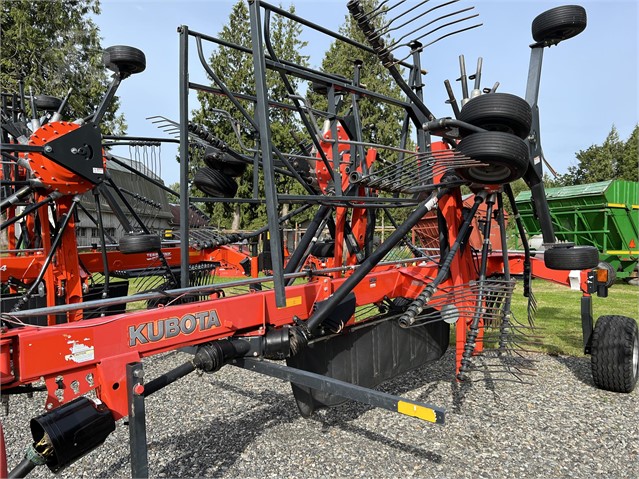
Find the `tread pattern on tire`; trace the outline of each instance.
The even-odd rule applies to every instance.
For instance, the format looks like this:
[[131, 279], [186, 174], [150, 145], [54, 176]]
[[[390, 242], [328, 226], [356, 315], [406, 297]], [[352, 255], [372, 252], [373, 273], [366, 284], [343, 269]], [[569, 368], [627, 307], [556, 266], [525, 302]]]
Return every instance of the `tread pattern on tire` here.
[[579, 34], [586, 28], [587, 22], [587, 15], [585, 10], [582, 6], [576, 5], [566, 5], [554, 8], [540, 14], [533, 20], [531, 28], [533, 39], [538, 42], [557, 42], [571, 38]]
[[639, 335], [639, 330], [635, 320], [626, 316], [612, 315], [608, 316], [601, 316], [596, 323], [593, 333], [591, 355], [591, 365], [593, 380], [596, 387], [609, 391], [625, 393], [632, 392], [637, 382], [638, 371], [633, 368], [633, 348], [634, 342]]
[[203, 159], [206, 165], [211, 168], [218, 170], [231, 177], [237, 177], [242, 175], [246, 170], [247, 164], [216, 148], [211, 147], [207, 147]]
[[197, 171], [193, 178], [193, 184], [204, 193], [211, 197], [224, 198], [233, 198], [237, 192], [238, 186], [237, 182], [234, 179], [220, 171], [209, 167], [203, 167]]
[[495, 131], [488, 131], [473, 134], [461, 140], [456, 149], [464, 155], [488, 165], [458, 169], [457, 173], [464, 179], [482, 184], [499, 184], [511, 182], [523, 176], [527, 170], [529, 163], [529, 148], [523, 140], [512, 134]]
[[590, 246], [582, 246], [564, 247], [560, 246], [545, 250], [544, 255], [544, 263], [547, 268], [557, 270], [582, 270], [595, 268], [599, 262], [599, 254], [597, 248]]
[[103, 62], [106, 67], [112, 71], [130, 75], [142, 72], [146, 69], [146, 58], [144, 52], [134, 47], [122, 45], [115, 45], [105, 49], [103, 53]]
[[507, 93], [493, 93], [479, 96], [472, 99], [463, 106], [459, 116], [460, 120], [490, 131], [501, 131], [513, 134], [524, 140], [529, 134], [532, 123], [532, 110], [527, 101], [515, 95]]
[[35, 104], [36, 108], [40, 110], [51, 111], [57, 111], [59, 107], [63, 104], [61, 99], [53, 96], [47, 95], [37, 95], [34, 99]]
[[132, 234], [123, 236], [119, 241], [119, 249], [122, 254], [130, 254], [150, 252], [161, 250], [161, 239], [158, 235], [150, 234]]

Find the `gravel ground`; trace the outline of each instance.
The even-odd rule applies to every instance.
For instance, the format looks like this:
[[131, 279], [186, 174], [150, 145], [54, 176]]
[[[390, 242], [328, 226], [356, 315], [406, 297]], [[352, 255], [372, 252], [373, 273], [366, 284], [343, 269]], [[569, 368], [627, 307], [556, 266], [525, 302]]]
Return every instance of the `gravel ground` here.
[[[289, 384], [230, 366], [213, 375], [192, 374], [147, 399], [147, 418], [150, 470], [151, 477], [410, 477], [437, 478], [639, 478], [639, 387], [630, 395], [595, 390], [591, 381], [589, 358], [533, 356], [537, 370], [530, 384], [496, 381], [484, 372], [475, 372], [471, 383], [461, 386], [451, 380], [455, 356], [450, 350], [442, 360], [384, 384], [382, 390], [447, 408], [446, 426], [437, 426], [384, 410], [351, 403], [320, 412], [310, 419], [299, 417]], [[130, 477], [128, 429], [121, 421], [104, 445], [60, 473], [58, 477]], [[10, 469], [16, 465], [29, 441], [28, 420], [40, 413], [45, 397], [37, 393], [32, 400], [12, 397], [10, 416], [2, 418]], [[150, 379], [182, 362], [188, 357], [182, 353], [172, 353], [145, 361], [146, 378]], [[52, 477], [48, 469], [40, 467], [28, 477]]]

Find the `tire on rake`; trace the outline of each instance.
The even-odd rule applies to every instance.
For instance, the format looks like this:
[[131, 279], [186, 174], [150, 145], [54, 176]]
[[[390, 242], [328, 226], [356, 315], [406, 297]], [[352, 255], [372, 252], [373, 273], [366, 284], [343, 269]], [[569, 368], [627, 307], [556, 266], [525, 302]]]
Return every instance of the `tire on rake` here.
[[161, 250], [161, 239], [158, 235], [150, 234], [130, 234], [122, 237], [119, 241], [119, 249], [122, 254], [130, 254], [151, 252], [155, 252]]
[[203, 159], [206, 165], [211, 168], [219, 171], [231, 177], [240, 177], [246, 170], [247, 164], [216, 148], [212, 147], [207, 147], [204, 153]]
[[628, 393], [633, 391], [639, 377], [639, 329], [635, 320], [626, 316], [611, 315], [609, 316], [601, 316], [595, 324], [592, 341], [591, 356], [591, 365], [593, 381], [597, 388], [615, 392]]
[[533, 20], [531, 29], [533, 38], [536, 42], [550, 44], [554, 44], [573, 37], [579, 34], [586, 28], [587, 22], [587, 17], [585, 9], [581, 6], [577, 5], [566, 5], [557, 7], [544, 12], [539, 15]]
[[38, 110], [49, 111], [57, 111], [62, 104], [62, 100], [56, 97], [48, 95], [37, 95], [34, 99], [35, 105]]
[[513, 134], [518, 137], [524, 139], [529, 135], [532, 123], [532, 110], [527, 101], [515, 95], [504, 93], [493, 93], [479, 96], [472, 99], [463, 106], [459, 116], [459, 120], [490, 131], [499, 131]]
[[544, 251], [544, 263], [547, 268], [555, 270], [581, 270], [595, 268], [599, 263], [599, 254], [597, 249], [592, 246], [567, 246], [558, 245]]
[[102, 56], [104, 66], [114, 72], [127, 76], [145, 71], [146, 66], [146, 61], [145, 54], [140, 50], [130, 46], [117, 45], [106, 48]]
[[512, 134], [498, 131], [488, 131], [473, 134], [461, 140], [456, 149], [457, 151], [470, 158], [483, 163], [487, 166], [473, 166], [456, 169], [457, 174], [466, 180], [480, 184], [504, 184], [515, 180], [523, 176], [527, 170], [529, 162], [529, 152], [528, 147], [522, 139]]
[[234, 179], [220, 171], [209, 167], [203, 167], [198, 170], [194, 176], [193, 180], [193, 184], [204, 193], [210, 197], [221, 198], [233, 198], [237, 191], [238, 185]]

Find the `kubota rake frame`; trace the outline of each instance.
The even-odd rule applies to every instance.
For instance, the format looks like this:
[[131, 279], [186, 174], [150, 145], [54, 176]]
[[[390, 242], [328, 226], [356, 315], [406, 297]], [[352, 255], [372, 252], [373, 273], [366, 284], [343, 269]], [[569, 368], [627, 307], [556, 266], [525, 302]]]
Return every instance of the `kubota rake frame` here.
[[[442, 2], [410, 18], [411, 9], [398, 13], [402, 0], [366, 12], [367, 2], [349, 0], [347, 8], [371, 45], [363, 45], [265, 2], [248, 0], [252, 47], [248, 48], [179, 26], [179, 120], [151, 117], [163, 131], [179, 135], [180, 169], [180, 213], [179, 248], [145, 236], [128, 240], [128, 245], [150, 244], [149, 252], [110, 250], [106, 247], [77, 254], [56, 251], [59, 236], [73, 229], [74, 188], [54, 194], [36, 182], [35, 197], [18, 219], [39, 209], [43, 242], [51, 241], [46, 206], [52, 202], [60, 208], [53, 243], [45, 246], [45, 255], [24, 256], [13, 249], [0, 273], [3, 285], [19, 275], [30, 297], [43, 279], [50, 297], [45, 307], [24, 310], [24, 304], [2, 313], [3, 328], [0, 343], [0, 377], [4, 393], [29, 392], [41, 377], [47, 392], [46, 413], [32, 422], [34, 444], [15, 474], [22, 474], [40, 462], [56, 472], [101, 444], [119, 419], [128, 416], [133, 477], [148, 476], [144, 398], [195, 370], [215, 372], [226, 363], [290, 381], [302, 415], [350, 398], [436, 423], [444, 423], [444, 409], [369, 389], [387, 379], [440, 358], [448, 346], [450, 324], [455, 324], [456, 378], [466, 380], [473, 369], [473, 357], [483, 352], [485, 344], [496, 344], [498, 366], [518, 377], [528, 374], [513, 350], [528, 340], [535, 306], [530, 286], [532, 275], [570, 285], [572, 278], [583, 292], [584, 341], [587, 345], [593, 324], [589, 297], [599, 286], [588, 265], [575, 274], [548, 269], [542, 260], [531, 258], [508, 181], [522, 176], [533, 189], [540, 214], [545, 213], [540, 169], [530, 155], [541, 151], [538, 139], [519, 138], [510, 119], [465, 122], [448, 82], [447, 89], [456, 119], [436, 117], [424, 103], [420, 52], [447, 36], [479, 26], [466, 24], [477, 16], [455, 6], [457, 1]], [[271, 17], [277, 15], [315, 30], [380, 60], [406, 97], [393, 98], [368, 89], [361, 81], [362, 62], [354, 62], [351, 79], [305, 67], [277, 57], [270, 35]], [[88, 127], [65, 127], [62, 149], [33, 124], [32, 146], [25, 143], [8, 124], [7, 159], [17, 165], [51, 161], [76, 180], [64, 152], [82, 149], [89, 130], [96, 150], [103, 140], [95, 128], [121, 80], [142, 70], [139, 54], [116, 46], [106, 64], [128, 68], [115, 79]], [[132, 277], [151, 259], [172, 281], [141, 294], [112, 296], [86, 302], [78, 282], [75, 295], [57, 303], [53, 286], [59, 279], [47, 267], [54, 260], [80, 261], [72, 271], [109, 274]], [[194, 149], [211, 153], [210, 161], [253, 166], [255, 194], [250, 198], [191, 197], [190, 160]], [[191, 205], [197, 202], [265, 203], [268, 223], [253, 233], [224, 235], [191, 234], [189, 220]], [[253, 94], [233, 92], [208, 64], [203, 50], [211, 46], [232, 49], [251, 58], [256, 83]], [[365, 141], [359, 103], [363, 98], [400, 108], [404, 116], [397, 145], [383, 145]], [[190, 119], [189, 92], [224, 96], [233, 105], [233, 113], [217, 109], [211, 112], [231, 122], [237, 142], [227, 143]], [[143, 358], [185, 347], [193, 347], [191, 360], [151, 381], [144, 381]], [[282, 109], [298, 115], [293, 134], [301, 152], [288, 154], [276, 143], [270, 127], [273, 110]], [[439, 250], [430, 255], [410, 243], [411, 230], [429, 211], [438, 211]], [[257, 277], [257, 263], [228, 244], [268, 232], [270, 257], [267, 276]], [[280, 224], [310, 207], [317, 210], [292, 255], [285, 259]], [[241, 265], [253, 278], [207, 285], [208, 264], [218, 261]], [[519, 323], [510, 309], [516, 274], [523, 276], [524, 294], [529, 297], [529, 323]], [[98, 432], [84, 444], [79, 445], [51, 427], [69, 417], [78, 420], [69, 430], [92, 424]], [[510, 200], [525, 253], [507, 252], [504, 195]], [[123, 193], [103, 172], [79, 186], [106, 196], [115, 193], [126, 206]], [[313, 82], [326, 97], [328, 111], [320, 111], [296, 89], [296, 81]], [[538, 118], [527, 103], [535, 104], [540, 75], [532, 75], [524, 107], [524, 123], [538, 129]], [[485, 202], [481, 251], [474, 251], [468, 243], [473, 217]], [[387, 215], [395, 230], [374, 248], [376, 213]], [[283, 175], [299, 182], [306, 195], [288, 195], [277, 192], [277, 179]], [[2, 206], [16, 216], [14, 205], [31, 194], [15, 184]], [[191, 58], [195, 58], [214, 84], [204, 85], [190, 81]], [[267, 72], [274, 72], [286, 91], [281, 99], [270, 96]], [[474, 206], [464, 212], [460, 186], [469, 184], [475, 193]], [[489, 240], [493, 223], [499, 228], [502, 251], [492, 251]], [[371, 361], [343, 363], [342, 349], [352, 350]], [[539, 50], [556, 40], [533, 45], [533, 70], [542, 66]], [[506, 143], [513, 165], [493, 158]], [[393, 219], [393, 208], [411, 208], [403, 223]], [[149, 309], [126, 312], [126, 304], [146, 300]], [[280, 214], [281, 203], [303, 204], [288, 214]], [[94, 172], [107, 165], [101, 153], [93, 157]], [[462, 60], [463, 103], [470, 101]], [[480, 96], [481, 59], [472, 95]], [[263, 175], [264, 195], [259, 198], [257, 175]], [[329, 232], [329, 242], [317, 242], [325, 227]], [[36, 324], [33, 317], [48, 317], [47, 326]], [[398, 32], [399, 41], [387, 43], [390, 32]], [[402, 47], [408, 50], [400, 61], [394, 57]], [[142, 176], [158, 187], [166, 188], [152, 177]], [[84, 397], [88, 392], [97, 396], [98, 404]], [[498, 98], [497, 85], [485, 92]], [[317, 117], [325, 118], [325, 128], [319, 128]], [[286, 366], [269, 361], [287, 359]], [[86, 311], [102, 313], [89, 319]], [[127, 140], [110, 136], [110, 142]]]

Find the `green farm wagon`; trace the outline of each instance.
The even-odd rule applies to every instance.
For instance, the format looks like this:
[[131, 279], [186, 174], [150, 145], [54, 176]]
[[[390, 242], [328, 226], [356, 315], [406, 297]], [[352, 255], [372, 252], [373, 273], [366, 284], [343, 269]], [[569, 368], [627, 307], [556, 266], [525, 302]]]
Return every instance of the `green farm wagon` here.
[[[546, 194], [557, 239], [579, 245], [592, 245], [598, 248], [600, 260], [611, 264], [617, 273], [617, 277], [627, 279], [637, 276], [637, 262], [639, 258], [639, 183], [621, 180], [609, 180], [595, 183], [546, 189]], [[542, 233], [539, 224], [535, 217], [530, 191], [523, 191], [515, 199], [528, 234], [532, 236]]]

